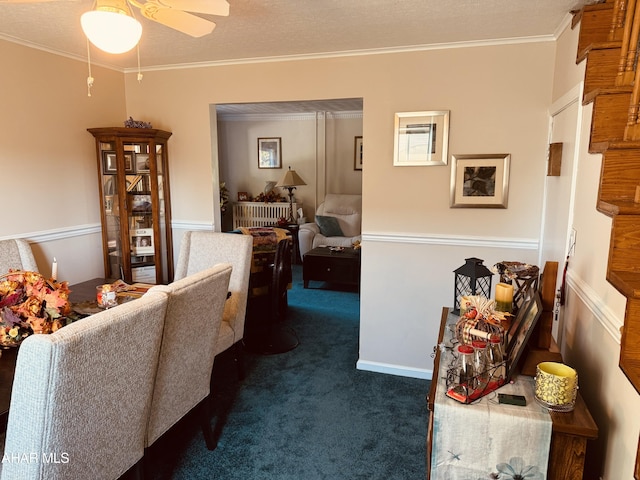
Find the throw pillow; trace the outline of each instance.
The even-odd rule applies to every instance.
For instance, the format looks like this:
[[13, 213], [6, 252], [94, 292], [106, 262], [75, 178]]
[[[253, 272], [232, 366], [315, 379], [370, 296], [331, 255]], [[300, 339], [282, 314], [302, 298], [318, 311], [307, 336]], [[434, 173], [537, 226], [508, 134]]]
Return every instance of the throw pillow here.
[[317, 216], [315, 218], [317, 224], [320, 229], [321, 234], [327, 237], [338, 236], [344, 236], [341, 228], [338, 222], [337, 218], [330, 216]]

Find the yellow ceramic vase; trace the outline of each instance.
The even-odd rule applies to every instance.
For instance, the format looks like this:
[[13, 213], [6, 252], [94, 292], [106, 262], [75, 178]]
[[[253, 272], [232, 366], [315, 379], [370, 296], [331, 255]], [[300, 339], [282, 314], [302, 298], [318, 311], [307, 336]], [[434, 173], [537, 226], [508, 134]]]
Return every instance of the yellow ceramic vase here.
[[537, 365], [535, 383], [535, 397], [538, 402], [551, 410], [567, 412], [573, 410], [577, 394], [578, 384], [578, 376], [576, 370], [562, 363], [550, 362], [543, 362]]

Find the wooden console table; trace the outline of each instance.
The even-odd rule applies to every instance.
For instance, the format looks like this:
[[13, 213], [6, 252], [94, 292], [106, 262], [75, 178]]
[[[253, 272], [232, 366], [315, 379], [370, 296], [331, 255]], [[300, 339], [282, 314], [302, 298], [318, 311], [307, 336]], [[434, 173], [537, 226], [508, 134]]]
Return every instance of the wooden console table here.
[[[574, 410], [566, 413], [550, 412], [552, 423], [552, 432], [547, 475], [547, 480], [582, 480], [587, 441], [597, 438], [598, 429], [587, 407], [579, 393]], [[427, 480], [431, 479], [431, 468], [432, 446], [434, 441], [433, 432], [434, 407], [437, 397], [446, 393], [438, 390], [438, 376], [441, 353], [437, 347], [434, 362], [434, 377], [427, 399], [430, 413], [428, 423], [426, 456]], [[439, 334], [438, 343], [442, 342], [449, 312], [449, 308], [443, 308]]]

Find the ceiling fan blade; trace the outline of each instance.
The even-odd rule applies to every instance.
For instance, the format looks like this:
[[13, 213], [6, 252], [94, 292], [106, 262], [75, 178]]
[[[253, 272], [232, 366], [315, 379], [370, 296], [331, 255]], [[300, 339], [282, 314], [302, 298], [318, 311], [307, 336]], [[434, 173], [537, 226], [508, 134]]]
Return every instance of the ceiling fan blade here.
[[215, 27], [215, 23], [183, 11], [170, 8], [162, 8], [152, 5], [148, 1], [141, 10], [142, 15], [147, 18], [196, 38], [206, 35], [212, 32]]
[[219, 16], [229, 16], [229, 3], [225, 0], [157, 0], [159, 5], [189, 12], [208, 14]]

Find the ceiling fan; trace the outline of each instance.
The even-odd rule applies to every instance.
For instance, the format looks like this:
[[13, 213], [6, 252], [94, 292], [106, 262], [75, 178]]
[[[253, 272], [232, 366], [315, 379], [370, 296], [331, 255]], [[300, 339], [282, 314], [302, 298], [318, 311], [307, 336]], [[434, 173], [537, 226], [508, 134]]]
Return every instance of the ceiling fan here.
[[[206, 35], [212, 32], [215, 27], [215, 23], [192, 13], [197, 13], [221, 16], [229, 16], [229, 3], [225, 0], [126, 0], [95, 0], [92, 11], [99, 11], [117, 13], [132, 16], [130, 6], [134, 6], [139, 9], [143, 17], [196, 38]], [[56, 0], [0, 0], [0, 4], [5, 3], [39, 3]]]

